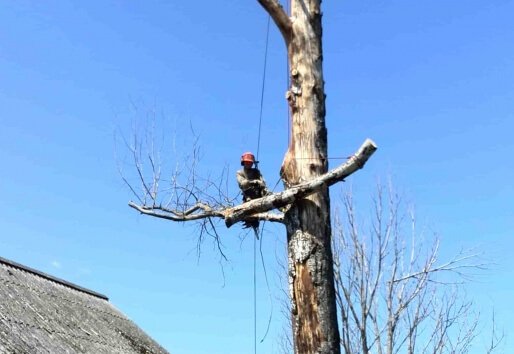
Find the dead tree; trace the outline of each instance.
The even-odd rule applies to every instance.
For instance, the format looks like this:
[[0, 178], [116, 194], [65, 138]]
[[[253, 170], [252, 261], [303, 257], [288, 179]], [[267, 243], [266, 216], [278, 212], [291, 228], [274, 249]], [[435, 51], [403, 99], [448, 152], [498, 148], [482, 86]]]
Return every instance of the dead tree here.
[[[266, 220], [283, 223], [287, 230], [290, 294], [294, 349], [296, 353], [307, 354], [313, 353], [334, 354], [340, 353], [340, 338], [338, 329], [331, 243], [330, 203], [328, 190], [329, 186], [343, 179], [362, 167], [377, 147], [369, 138], [348, 161], [332, 171], [328, 171], [327, 132], [325, 121], [325, 97], [322, 64], [322, 25], [321, 0], [291, 0], [291, 14], [286, 13], [278, 0], [258, 0], [274, 21], [283, 36], [287, 49], [290, 72], [290, 86], [286, 94], [291, 114], [291, 139], [280, 172], [285, 187], [284, 191], [238, 205], [227, 204], [209, 195], [195, 185], [199, 180], [194, 178], [185, 185], [174, 184], [175, 204], [163, 204], [155, 191], [160, 179], [146, 180], [143, 173], [139, 173], [143, 188], [143, 196], [128, 205], [143, 214], [175, 221], [201, 221], [202, 231], [209, 232], [219, 238], [213, 220], [224, 219], [227, 227], [244, 220]], [[271, 211], [280, 208], [286, 213]], [[150, 162], [151, 167], [155, 170], [154, 162]], [[136, 163], [138, 172], [142, 166]]]

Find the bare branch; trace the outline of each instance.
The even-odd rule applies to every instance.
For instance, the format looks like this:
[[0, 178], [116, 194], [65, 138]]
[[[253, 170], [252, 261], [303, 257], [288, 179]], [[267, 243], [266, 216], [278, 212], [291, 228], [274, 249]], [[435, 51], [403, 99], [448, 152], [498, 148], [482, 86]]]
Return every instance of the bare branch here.
[[257, 0], [261, 5], [268, 13], [272, 18], [282, 34], [287, 45], [289, 43], [292, 31], [292, 22], [280, 3], [276, 0]]
[[495, 313], [493, 310], [492, 317], [492, 330], [490, 342], [487, 348], [487, 354], [490, 354], [496, 351], [496, 350], [503, 341], [505, 337], [505, 335], [504, 331], [501, 331], [501, 333], [497, 333], [496, 322], [495, 317]]
[[402, 282], [414, 278], [426, 277], [428, 273], [433, 273], [446, 271], [456, 273], [464, 277], [468, 276], [460, 271], [466, 269], [471, 269], [478, 270], [476, 269], [486, 270], [486, 264], [476, 263], [466, 263], [471, 260], [475, 261], [479, 255], [477, 254], [470, 254], [468, 255], [460, 255], [443, 264], [436, 266], [432, 263], [429, 264], [421, 270], [392, 280], [394, 282]]
[[[183, 212], [160, 206], [151, 206], [139, 205], [131, 201], [127, 204], [142, 214], [178, 222], [191, 221], [215, 217], [224, 219], [227, 212], [226, 209], [215, 210], [203, 203], [197, 203], [192, 207]], [[284, 215], [277, 213], [257, 213], [244, 218], [244, 220], [251, 221], [266, 221], [283, 223]]]
[[[174, 221], [189, 221], [203, 219], [211, 217], [219, 217], [223, 218], [224, 216], [222, 212], [213, 210], [208, 206], [202, 203], [198, 203], [194, 206], [184, 212], [173, 210], [159, 206], [151, 206], [139, 205], [131, 201], [128, 204], [128, 205], [143, 214]], [[199, 210], [203, 211], [200, 213], [194, 213]]]

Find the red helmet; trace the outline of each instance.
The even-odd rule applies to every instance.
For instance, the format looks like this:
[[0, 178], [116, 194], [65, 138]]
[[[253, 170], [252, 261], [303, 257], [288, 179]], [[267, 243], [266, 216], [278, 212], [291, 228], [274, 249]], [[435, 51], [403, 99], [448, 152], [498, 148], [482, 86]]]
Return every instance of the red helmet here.
[[250, 152], [245, 152], [241, 157], [241, 165], [244, 165], [245, 162], [251, 162], [252, 164], [255, 163], [255, 159], [254, 155]]

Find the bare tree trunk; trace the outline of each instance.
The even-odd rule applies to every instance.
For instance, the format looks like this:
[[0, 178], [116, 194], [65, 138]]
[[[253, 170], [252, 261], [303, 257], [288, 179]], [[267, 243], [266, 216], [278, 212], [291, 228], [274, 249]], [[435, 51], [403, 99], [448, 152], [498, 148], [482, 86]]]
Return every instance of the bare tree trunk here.
[[[340, 340], [338, 328], [333, 273], [333, 260], [331, 246], [331, 233], [330, 204], [328, 187], [324, 186], [321, 190], [293, 204], [286, 213], [284, 222], [287, 226], [290, 292], [294, 345], [295, 353], [308, 354], [313, 353], [340, 354]], [[315, 178], [327, 172], [328, 168], [327, 153], [327, 134], [325, 122], [325, 99], [322, 66], [322, 33], [320, 0], [291, 0], [291, 18], [287, 18], [276, 1], [258, 0], [268, 11], [281, 31], [286, 41], [291, 79], [291, 85], [286, 96], [290, 106], [292, 121], [292, 138], [282, 166], [281, 174], [287, 188]]]

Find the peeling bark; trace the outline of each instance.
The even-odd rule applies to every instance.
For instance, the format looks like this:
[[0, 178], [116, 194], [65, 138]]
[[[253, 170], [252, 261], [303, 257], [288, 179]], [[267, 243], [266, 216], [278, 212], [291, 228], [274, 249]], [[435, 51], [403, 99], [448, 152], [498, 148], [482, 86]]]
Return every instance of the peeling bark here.
[[298, 353], [305, 353], [310, 352], [311, 348], [315, 348], [320, 347], [321, 343], [325, 340], [320, 330], [318, 314], [318, 301], [310, 270], [306, 263], [297, 263], [295, 266], [295, 273], [297, 278], [301, 280], [294, 283], [294, 301], [296, 304], [295, 311], [298, 321], [295, 326], [298, 333], [298, 339], [296, 345]]

